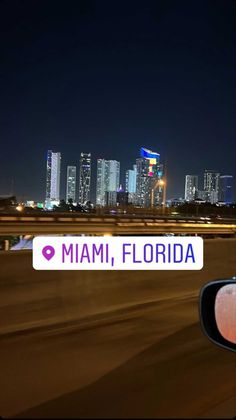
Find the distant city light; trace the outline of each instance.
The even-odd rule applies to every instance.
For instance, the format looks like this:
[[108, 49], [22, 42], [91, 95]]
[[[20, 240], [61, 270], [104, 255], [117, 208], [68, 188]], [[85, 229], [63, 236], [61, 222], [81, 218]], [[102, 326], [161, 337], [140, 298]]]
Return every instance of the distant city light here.
[[20, 212], [21, 211], [23, 211], [24, 207], [22, 205], [18, 205], [16, 208], [16, 210]]

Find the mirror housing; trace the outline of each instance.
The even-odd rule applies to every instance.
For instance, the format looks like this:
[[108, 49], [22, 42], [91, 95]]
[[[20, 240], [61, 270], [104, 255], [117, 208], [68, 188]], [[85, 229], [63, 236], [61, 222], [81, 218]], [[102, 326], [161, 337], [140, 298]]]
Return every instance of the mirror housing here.
[[[201, 325], [202, 329], [205, 334], [213, 343], [229, 350], [236, 351], [236, 345], [235, 341], [231, 341], [225, 337], [229, 336], [226, 334], [222, 335], [223, 329], [223, 323], [219, 321], [221, 315], [218, 309], [216, 309], [216, 302], [219, 296], [218, 292], [224, 287], [230, 285], [236, 287], [236, 278], [231, 279], [218, 280], [207, 283], [206, 285], [202, 287], [200, 294], [199, 308]], [[235, 315], [234, 327], [235, 329], [232, 335], [235, 336], [234, 332], [236, 329], [236, 313]], [[224, 316], [225, 318], [225, 313], [228, 314], [225, 311]], [[236, 294], [235, 297], [236, 300]]]

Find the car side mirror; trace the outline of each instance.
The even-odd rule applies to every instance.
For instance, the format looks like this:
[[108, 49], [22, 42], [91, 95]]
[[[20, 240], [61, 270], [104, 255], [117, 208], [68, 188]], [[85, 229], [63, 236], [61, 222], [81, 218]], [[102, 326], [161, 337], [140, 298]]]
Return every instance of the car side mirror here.
[[236, 278], [226, 280], [219, 280], [213, 281], [207, 284], [201, 289], [200, 296], [200, 303], [199, 308], [201, 324], [203, 331], [213, 343], [236, 352]]

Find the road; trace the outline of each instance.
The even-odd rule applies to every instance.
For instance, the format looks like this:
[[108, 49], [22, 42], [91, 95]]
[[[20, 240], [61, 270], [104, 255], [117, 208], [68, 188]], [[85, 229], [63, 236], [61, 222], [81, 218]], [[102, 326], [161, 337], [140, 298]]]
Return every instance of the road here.
[[[1, 373], [0, 414], [4, 417], [88, 417], [116, 417], [203, 418], [222, 417], [233, 418], [236, 414], [236, 360], [235, 353], [216, 347], [201, 332], [198, 317], [198, 297], [200, 285], [213, 278], [232, 276], [236, 268], [235, 240], [223, 239], [218, 241], [210, 240], [205, 247], [205, 267], [201, 272], [157, 273], [139, 272], [93, 273], [93, 278], [87, 279], [92, 273], [86, 273], [78, 281], [78, 273], [61, 273], [56, 280], [46, 271], [44, 281], [38, 277], [43, 272], [34, 272], [30, 267], [29, 253], [5, 253], [0, 255], [0, 263], [3, 268], [0, 278], [1, 295], [0, 308], [1, 319], [0, 338], [0, 369]], [[21, 258], [22, 263], [13, 282], [12, 275]]]

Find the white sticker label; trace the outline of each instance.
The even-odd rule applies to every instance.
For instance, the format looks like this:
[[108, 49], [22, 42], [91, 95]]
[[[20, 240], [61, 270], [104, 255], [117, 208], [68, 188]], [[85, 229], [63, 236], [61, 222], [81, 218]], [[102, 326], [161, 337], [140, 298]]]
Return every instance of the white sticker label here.
[[155, 237], [151, 236], [113, 237], [82, 237], [68, 236], [64, 237], [46, 236], [39, 236], [34, 238], [33, 243], [33, 267], [37, 270], [201, 270], [203, 267], [203, 239], [200, 237]]

